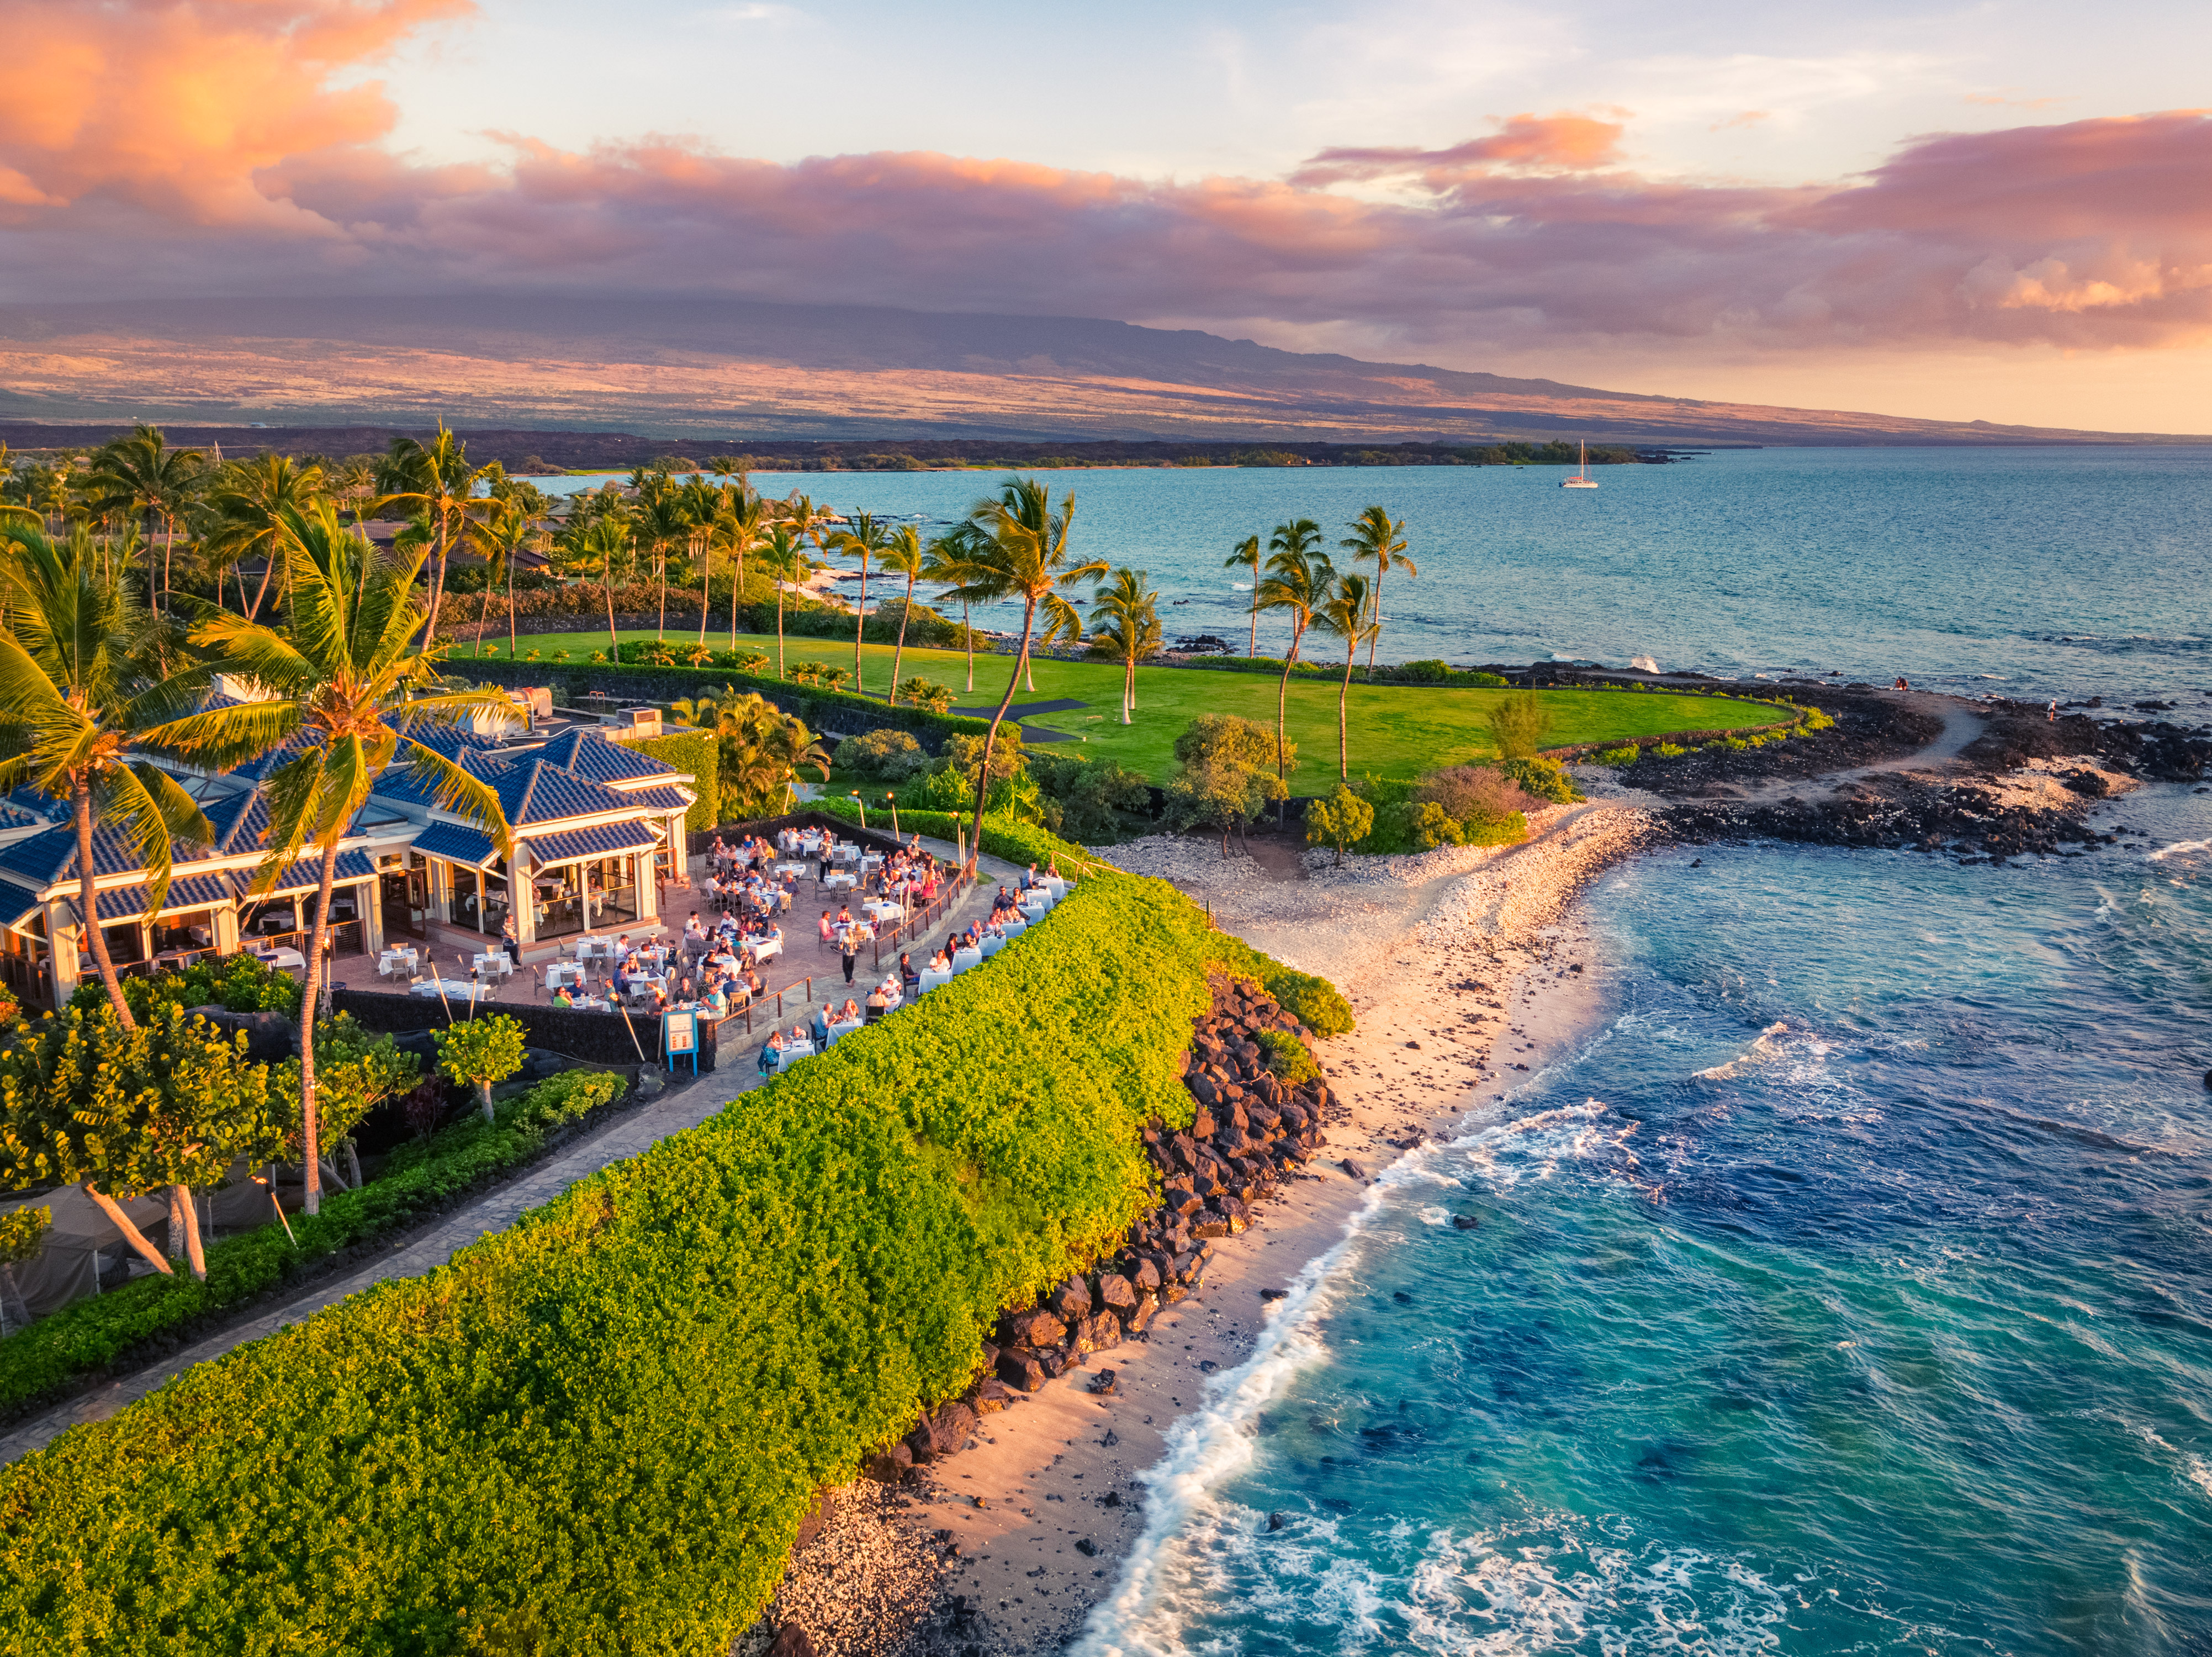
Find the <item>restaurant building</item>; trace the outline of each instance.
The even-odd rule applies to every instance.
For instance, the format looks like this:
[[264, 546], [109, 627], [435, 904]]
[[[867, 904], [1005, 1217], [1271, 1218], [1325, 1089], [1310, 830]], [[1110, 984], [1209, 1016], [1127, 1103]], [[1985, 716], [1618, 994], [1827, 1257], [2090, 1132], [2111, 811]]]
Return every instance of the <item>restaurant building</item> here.
[[[443, 953], [495, 950], [511, 918], [525, 960], [551, 957], [563, 938], [600, 928], [647, 934], [659, 930], [658, 886], [684, 868], [684, 816], [696, 799], [695, 778], [614, 740], [599, 726], [577, 726], [552, 735], [497, 736], [441, 729], [419, 736], [485, 783], [499, 799], [514, 838], [514, 858], [501, 857], [492, 836], [438, 805], [410, 770], [406, 743], [340, 840], [331, 905], [333, 955], [374, 955], [388, 943], [410, 938]], [[320, 874], [321, 848], [309, 848], [264, 892], [254, 892], [269, 831], [266, 781], [293, 753], [283, 749], [226, 774], [160, 761], [194, 797], [215, 832], [208, 846], [176, 846], [170, 886], [160, 911], [151, 911], [142, 862], [120, 833], [96, 824], [92, 839], [98, 920], [118, 970], [137, 973], [249, 947], [281, 966], [303, 966]], [[0, 980], [27, 1007], [58, 1006], [95, 969], [82, 929], [76, 834], [65, 810], [16, 795], [0, 802]]]

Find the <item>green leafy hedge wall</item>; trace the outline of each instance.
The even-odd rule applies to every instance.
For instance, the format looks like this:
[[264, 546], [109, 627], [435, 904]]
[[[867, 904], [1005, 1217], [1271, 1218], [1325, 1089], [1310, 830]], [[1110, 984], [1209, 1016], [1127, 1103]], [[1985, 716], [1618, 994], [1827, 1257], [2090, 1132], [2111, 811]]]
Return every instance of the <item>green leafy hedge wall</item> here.
[[703, 732], [674, 734], [627, 745], [694, 777], [697, 798], [686, 813], [685, 827], [688, 833], [710, 830], [718, 825], [720, 806], [718, 777], [719, 750], [714, 736]]
[[850, 1477], [862, 1457], [971, 1379], [988, 1325], [1109, 1246], [1147, 1200], [1139, 1127], [1151, 1115], [1188, 1119], [1179, 1072], [1193, 1018], [1208, 1007], [1208, 964], [1249, 955], [1169, 886], [1131, 875], [1085, 879], [1047, 921], [974, 972], [751, 1093], [708, 1123], [587, 1180], [426, 1277], [389, 1282], [184, 1376], [152, 1397], [0, 1472], [0, 1646], [46, 1652], [387, 1653], [495, 1648], [584, 1653], [720, 1653], [768, 1600], [813, 1488]]

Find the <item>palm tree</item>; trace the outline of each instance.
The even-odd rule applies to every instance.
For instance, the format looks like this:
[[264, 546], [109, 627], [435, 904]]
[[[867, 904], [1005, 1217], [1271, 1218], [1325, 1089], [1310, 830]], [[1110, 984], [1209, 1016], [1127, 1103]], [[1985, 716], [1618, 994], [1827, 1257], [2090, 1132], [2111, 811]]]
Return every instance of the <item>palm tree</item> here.
[[864, 512], [854, 515], [848, 527], [829, 537], [830, 549], [858, 559], [860, 569], [860, 588], [856, 609], [855, 655], [854, 691], [856, 695], [865, 695], [862, 649], [866, 610], [866, 582], [870, 558], [882, 551], [890, 539], [887, 527], [879, 524], [872, 514]]
[[740, 472], [740, 490], [717, 517], [717, 530], [736, 561], [732, 588], [730, 626], [732, 650], [737, 648], [739, 608], [742, 596], [745, 555], [760, 545], [766, 509], [765, 503], [744, 484]]
[[1289, 612], [1293, 629], [1279, 686], [1278, 775], [1286, 783], [1285, 740], [1287, 682], [1297, 659], [1299, 643], [1316, 607], [1323, 601], [1334, 571], [1328, 555], [1318, 549], [1322, 533], [1317, 524], [1308, 518], [1277, 525], [1270, 538], [1266, 576], [1255, 588], [1255, 601], [1262, 610], [1281, 609]]
[[969, 515], [983, 534], [972, 542], [971, 559], [963, 564], [960, 589], [963, 597], [985, 600], [1020, 599], [1024, 613], [1018, 657], [1005, 692], [992, 718], [978, 771], [975, 820], [980, 836], [991, 776], [991, 762], [997, 732], [1030, 661], [1032, 628], [1041, 603], [1057, 589], [1103, 576], [1109, 567], [1103, 560], [1073, 562], [1070, 544], [1075, 503], [1072, 490], [1066, 494], [1058, 510], [1053, 510], [1048, 490], [1034, 479], [1011, 478], [1002, 484], [999, 496], [979, 501]]
[[[282, 631], [222, 614], [193, 631], [193, 643], [263, 688], [269, 699], [179, 719], [160, 734], [163, 744], [221, 771], [276, 750], [294, 752], [267, 779], [270, 824], [252, 891], [258, 895], [311, 850], [321, 864], [299, 1030], [306, 1210], [318, 1213], [321, 1190], [313, 1039], [331, 929], [331, 899], [340, 845], [406, 734], [426, 727], [449, 726], [480, 712], [512, 713], [512, 701], [500, 690], [443, 691], [437, 672], [437, 650], [415, 651], [412, 642], [426, 618], [413, 594], [425, 559], [420, 552], [397, 557], [350, 535], [326, 503], [309, 513], [287, 512], [283, 553], [288, 564], [288, 613]], [[512, 836], [497, 796], [485, 783], [427, 744], [412, 744], [411, 770], [439, 804], [486, 829], [503, 856], [512, 856]]]
[[965, 521], [930, 540], [922, 571], [922, 577], [949, 589], [947, 595], [960, 598], [963, 615], [962, 631], [967, 665], [966, 691], [972, 695], [975, 690], [975, 656], [970, 615], [970, 598], [961, 587], [962, 572], [972, 565], [981, 545], [988, 537], [973, 521]]
[[475, 492], [483, 472], [468, 466], [464, 442], [441, 424], [428, 445], [408, 436], [393, 440], [374, 474], [374, 485], [381, 497], [369, 509], [379, 513], [393, 505], [404, 507], [428, 520], [433, 551], [422, 643], [426, 651], [433, 645], [446, 583], [449, 556], [456, 544], [476, 539], [476, 515], [483, 509]]
[[717, 738], [717, 783], [741, 813], [757, 813], [775, 808], [797, 770], [811, 769], [826, 780], [832, 765], [832, 756], [797, 717], [787, 715], [757, 693], [740, 693], [727, 686], [720, 701], [700, 700], [690, 710], [691, 723], [711, 727]]
[[1345, 642], [1347, 654], [1344, 674], [1340, 688], [1340, 781], [1348, 783], [1348, 734], [1346, 700], [1358, 646], [1364, 638], [1370, 638], [1379, 624], [1370, 621], [1368, 610], [1373, 599], [1368, 578], [1353, 571], [1339, 575], [1334, 588], [1314, 612], [1313, 624]]
[[917, 527], [908, 523], [896, 530], [880, 549], [880, 563], [885, 573], [904, 576], [906, 587], [887, 699], [889, 705], [896, 705], [902, 661], [904, 641], [913, 605], [915, 587], [925, 567], [925, 556]]
[[626, 570], [634, 549], [628, 521], [616, 513], [606, 513], [574, 521], [563, 532], [561, 545], [571, 568], [582, 574], [597, 573], [600, 578], [606, 610], [611, 659], [618, 660], [619, 643], [612, 595], [617, 570]]
[[1402, 568], [1408, 578], [1418, 576], [1418, 567], [1407, 557], [1403, 521], [1392, 520], [1383, 506], [1370, 505], [1350, 527], [1353, 533], [1339, 545], [1354, 553], [1354, 564], [1372, 561], [1376, 566], [1371, 596], [1373, 625], [1367, 631], [1369, 682], [1372, 681], [1376, 639], [1381, 631], [1380, 600], [1382, 576], [1395, 567]]
[[0, 794], [26, 786], [70, 805], [76, 838], [80, 909], [87, 943], [120, 1022], [135, 1027], [98, 919], [94, 886], [94, 827], [95, 821], [122, 834], [144, 868], [149, 912], [158, 912], [166, 899], [176, 841], [208, 845], [216, 836], [197, 805], [173, 778], [132, 750], [166, 741], [209, 676], [185, 662], [159, 622], [104, 565], [88, 529], [81, 526], [64, 542], [40, 527], [15, 526], [1, 576], [10, 624], [0, 636], [0, 729], [13, 753], [0, 764]]
[[1254, 535], [1239, 543], [1224, 562], [1224, 568], [1244, 567], [1250, 574], [1252, 597], [1249, 606], [1251, 625], [1249, 656], [1256, 658], [1256, 639], [1257, 618], [1260, 612], [1258, 596], [1261, 557], [1261, 544], [1260, 536]]
[[702, 572], [702, 604], [698, 643], [703, 648], [710, 598], [712, 545], [720, 517], [727, 503], [727, 490], [708, 484], [703, 476], [694, 473], [679, 490], [679, 500], [685, 523], [690, 557]]
[[515, 655], [513, 584], [514, 564], [520, 554], [538, 541], [539, 531], [525, 503], [517, 499], [501, 502], [495, 514], [485, 525], [482, 545], [486, 562], [486, 577], [475, 654], [479, 658], [483, 655], [483, 641], [488, 624], [489, 607], [495, 588], [505, 583], [510, 617], [510, 657]]
[[239, 571], [242, 613], [258, 615], [281, 560], [276, 551], [280, 514], [287, 508], [303, 509], [323, 494], [326, 476], [319, 466], [300, 463], [286, 454], [266, 454], [252, 460], [231, 463], [219, 470], [207, 499], [213, 520], [201, 540], [210, 559], [218, 569], [234, 568], [257, 554], [265, 561], [263, 576], [250, 606], [246, 602], [243, 570]]
[[1121, 723], [1131, 724], [1135, 701], [1135, 671], [1139, 661], [1158, 651], [1162, 643], [1162, 628], [1157, 612], [1158, 593], [1146, 588], [1147, 572], [1124, 567], [1115, 570], [1109, 582], [1094, 591], [1090, 622], [1094, 648], [1107, 649], [1124, 662]]
[[759, 556], [759, 562], [769, 575], [776, 594], [777, 675], [780, 679], [785, 677], [784, 618], [784, 597], [787, 583], [795, 585], [804, 581], [809, 567], [801, 547], [787, 524], [778, 523], [769, 533], [767, 543]]
[[171, 560], [178, 519], [184, 514], [204, 470], [204, 455], [196, 449], [170, 449], [161, 428], [142, 423], [128, 436], [111, 442], [99, 452], [85, 483], [90, 509], [98, 515], [127, 512], [143, 519], [149, 537], [156, 522], [162, 530], [162, 572], [153, 605], [157, 611], [166, 610], [170, 587]]
[[635, 524], [635, 538], [651, 557], [659, 588], [659, 614], [656, 638], [665, 639], [669, 549], [677, 542], [687, 540], [690, 530], [688, 518], [678, 493], [665, 473], [653, 473], [651, 484], [640, 493]]

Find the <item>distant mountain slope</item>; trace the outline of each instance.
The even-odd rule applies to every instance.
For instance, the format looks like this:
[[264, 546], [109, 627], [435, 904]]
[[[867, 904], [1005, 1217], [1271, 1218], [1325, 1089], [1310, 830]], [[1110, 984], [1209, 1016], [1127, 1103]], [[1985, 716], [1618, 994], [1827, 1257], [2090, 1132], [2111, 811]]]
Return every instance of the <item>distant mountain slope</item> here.
[[1608, 442], [1832, 444], [1939, 442], [2207, 441], [1957, 423], [1664, 398], [1483, 374], [1291, 352], [1194, 331], [1166, 331], [1095, 319], [959, 314], [730, 302], [470, 296], [409, 299], [295, 298], [0, 306], [0, 420], [263, 422], [289, 425], [413, 423], [441, 417], [468, 425], [623, 429], [653, 436], [839, 437], [878, 435], [1331, 441], [1573, 436]]

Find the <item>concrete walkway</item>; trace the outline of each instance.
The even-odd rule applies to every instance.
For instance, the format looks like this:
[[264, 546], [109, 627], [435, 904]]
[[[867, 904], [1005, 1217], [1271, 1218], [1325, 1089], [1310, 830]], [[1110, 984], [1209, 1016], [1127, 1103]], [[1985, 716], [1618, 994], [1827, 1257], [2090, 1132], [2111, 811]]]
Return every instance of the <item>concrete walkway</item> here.
[[[765, 1021], [756, 1037], [718, 1049], [716, 1070], [617, 1118], [595, 1133], [410, 1239], [393, 1243], [386, 1257], [348, 1275], [317, 1283], [173, 1355], [77, 1395], [27, 1421], [0, 1438], [0, 1465], [43, 1447], [70, 1427], [105, 1419], [194, 1366], [283, 1329], [384, 1280], [423, 1275], [448, 1262], [457, 1251], [514, 1224], [524, 1213], [553, 1200], [577, 1181], [646, 1151], [662, 1138], [698, 1126], [739, 1095], [763, 1084], [754, 1056], [769, 1032]], [[927, 947], [972, 917], [983, 918], [999, 882], [1012, 883], [1019, 871], [1012, 865], [987, 856], [980, 861], [978, 880], [918, 947]], [[925, 845], [949, 860], [953, 848], [925, 841]]]

